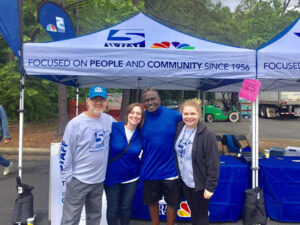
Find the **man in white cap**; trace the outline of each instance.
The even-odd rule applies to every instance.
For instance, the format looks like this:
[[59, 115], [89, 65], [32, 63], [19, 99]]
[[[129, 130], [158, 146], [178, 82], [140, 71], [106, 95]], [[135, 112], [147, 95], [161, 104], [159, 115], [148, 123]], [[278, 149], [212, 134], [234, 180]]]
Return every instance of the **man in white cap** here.
[[103, 182], [105, 178], [109, 146], [109, 141], [112, 123], [115, 121], [111, 116], [103, 112], [107, 106], [107, 93], [104, 87], [97, 86], [91, 88], [89, 92], [89, 97], [87, 101], [88, 106], [88, 110], [82, 113], [70, 121], [67, 125], [62, 142], [60, 150], [60, 171], [62, 179], [66, 184], [66, 189], [64, 201], [61, 225], [78, 225], [80, 220], [81, 212], [84, 205], [86, 210], [86, 225], [99, 225], [101, 218], [102, 204]]

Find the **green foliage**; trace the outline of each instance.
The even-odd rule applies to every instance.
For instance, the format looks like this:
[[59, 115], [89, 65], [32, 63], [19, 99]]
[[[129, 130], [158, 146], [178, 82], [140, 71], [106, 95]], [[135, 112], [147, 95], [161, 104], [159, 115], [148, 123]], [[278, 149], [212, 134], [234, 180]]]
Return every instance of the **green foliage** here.
[[146, 12], [151, 16], [163, 23], [178, 30], [194, 36], [225, 44], [255, 49], [276, 35], [300, 16], [299, 11], [286, 11], [282, 0], [243, 0], [237, 8], [235, 12], [231, 12], [229, 8], [224, 6], [220, 3], [214, 4], [209, 0], [178, 0], [150, 1], [146, 1]]
[[143, 11], [144, 7], [143, 1], [139, 1], [139, 5], [133, 5], [131, 0], [93, 0], [85, 1], [79, 4], [70, 4], [77, 1], [73, 0], [66, 0], [65, 3], [66, 10], [68, 14], [71, 18], [75, 29], [79, 30], [79, 35], [85, 34], [97, 31], [111, 26], [116, 24], [141, 11]]
[[235, 38], [236, 34], [235, 29], [236, 25], [234, 24], [233, 15], [228, 7], [224, 7], [220, 4], [215, 5], [209, 0], [194, 1], [192, 0], [167, 0], [163, 1], [159, 1], [155, 4], [151, 4], [146, 10], [147, 14], [161, 22], [177, 30], [194, 36], [212, 41], [219, 42], [226, 44], [235, 44]]
[[241, 46], [249, 48], [257, 48], [275, 36], [283, 30], [295, 20], [300, 16], [299, 12], [295, 11], [288, 11], [284, 13], [283, 2], [278, 0], [270, 1], [247, 0], [243, 0], [241, 4], [238, 8], [234, 16], [235, 22], [239, 28], [239, 36], [243, 39]]
[[[24, 117], [25, 121], [42, 121], [56, 114], [57, 110], [57, 90], [56, 85], [52, 82], [48, 81], [35, 77], [26, 77], [25, 86], [25, 111]], [[19, 98], [20, 94], [19, 90], [20, 76], [16, 62], [10, 62], [1, 67], [0, 72], [0, 85], [1, 89], [0, 98], [0, 103], [5, 109], [8, 115], [10, 121], [17, 121], [19, 116], [17, 111], [19, 108]]]
[[16, 120], [17, 118], [17, 111], [19, 103], [19, 78], [20, 76], [17, 70], [17, 66], [16, 63], [8, 63], [6, 64], [1, 66], [0, 73], [0, 85], [1, 89], [0, 96], [0, 103], [5, 109], [8, 116], [9, 120]]
[[25, 115], [25, 119], [29, 121], [42, 121], [54, 116], [57, 114], [57, 85], [53, 82], [47, 80], [43, 80], [37, 77], [30, 76], [26, 77], [25, 94], [25, 109], [29, 110]]

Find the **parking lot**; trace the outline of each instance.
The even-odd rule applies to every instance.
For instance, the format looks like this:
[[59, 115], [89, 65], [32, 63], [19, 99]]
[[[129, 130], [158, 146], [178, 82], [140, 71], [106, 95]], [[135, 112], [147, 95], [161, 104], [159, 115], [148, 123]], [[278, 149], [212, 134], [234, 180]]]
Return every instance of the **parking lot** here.
[[[289, 139], [300, 140], [300, 118], [282, 119], [278, 118], [274, 119], [269, 119], [259, 118], [259, 138], [264, 138]], [[219, 135], [228, 134], [242, 134], [248, 136], [252, 132], [251, 119], [243, 119], [240, 121], [235, 123], [227, 122], [229, 121], [223, 122], [218, 121], [211, 123], [205, 123], [214, 130], [215, 133]]]

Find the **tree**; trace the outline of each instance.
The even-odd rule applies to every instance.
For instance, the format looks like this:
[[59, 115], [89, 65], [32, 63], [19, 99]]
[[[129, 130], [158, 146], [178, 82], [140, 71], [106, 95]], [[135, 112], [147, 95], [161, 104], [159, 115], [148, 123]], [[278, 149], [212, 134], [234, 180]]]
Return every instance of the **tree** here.
[[299, 12], [292, 10], [288, 10], [287, 7], [290, 1], [286, 1], [274, 0], [270, 1], [254, 0], [243, 0], [240, 5], [237, 9], [234, 15], [235, 21], [238, 27], [238, 31], [242, 41], [241, 46], [249, 48], [257, 48], [268, 41], [283, 30], [295, 20], [299, 17]]

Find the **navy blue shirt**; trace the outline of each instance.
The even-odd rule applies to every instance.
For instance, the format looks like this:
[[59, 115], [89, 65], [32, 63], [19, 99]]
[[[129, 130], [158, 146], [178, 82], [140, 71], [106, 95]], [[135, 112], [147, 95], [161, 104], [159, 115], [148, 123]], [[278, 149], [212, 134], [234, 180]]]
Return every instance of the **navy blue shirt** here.
[[[141, 151], [143, 143], [141, 133], [139, 128], [137, 128], [131, 138], [131, 141], [134, 137], [134, 140], [131, 144], [126, 153], [117, 159], [112, 162], [108, 164], [106, 174], [105, 184], [108, 186], [113, 186], [113, 184], [125, 182], [131, 180], [140, 176], [140, 162], [139, 155]], [[114, 158], [125, 150], [128, 144], [125, 132], [124, 122], [118, 122], [112, 124], [112, 130], [110, 138], [109, 155], [108, 162]]]
[[144, 149], [142, 157], [141, 177], [145, 180], [161, 180], [177, 176], [175, 156], [174, 145], [174, 140], [176, 132], [178, 122], [182, 120], [181, 114], [177, 111], [167, 108], [161, 106], [159, 109], [154, 112], [145, 111], [145, 123], [142, 130], [142, 134], [144, 142]]

